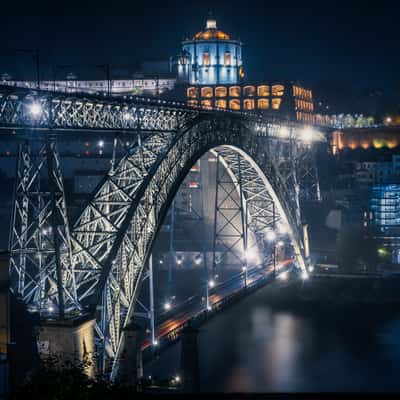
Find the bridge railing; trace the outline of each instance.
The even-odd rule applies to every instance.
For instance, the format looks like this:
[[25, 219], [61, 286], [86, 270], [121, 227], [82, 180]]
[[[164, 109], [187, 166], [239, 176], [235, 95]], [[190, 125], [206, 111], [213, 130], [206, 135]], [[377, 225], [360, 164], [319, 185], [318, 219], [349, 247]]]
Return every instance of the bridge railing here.
[[[117, 97], [84, 93], [76, 94], [21, 88], [4, 85], [0, 85], [0, 127], [27, 128], [76, 128], [105, 129], [116, 130], [137, 129], [136, 120], [133, 114], [128, 118], [127, 112], [135, 108], [145, 110], [152, 109], [184, 115], [191, 114], [230, 114], [262, 124], [271, 123], [276, 125], [289, 124], [300, 127], [305, 124], [278, 116], [245, 111], [239, 111], [214, 107], [207, 108], [188, 106], [185, 102], [129, 95]], [[85, 118], [86, 113], [91, 118]]]

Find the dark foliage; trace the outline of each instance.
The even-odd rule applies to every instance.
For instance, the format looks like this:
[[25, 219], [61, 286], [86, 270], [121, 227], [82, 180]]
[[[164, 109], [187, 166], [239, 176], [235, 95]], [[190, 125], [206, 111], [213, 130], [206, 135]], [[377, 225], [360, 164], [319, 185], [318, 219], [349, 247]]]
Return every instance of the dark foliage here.
[[14, 389], [10, 399], [39, 399], [44, 400], [51, 399], [64, 400], [119, 399], [132, 397], [134, 394], [136, 399], [138, 394], [135, 387], [131, 386], [108, 382], [100, 377], [90, 378], [85, 372], [90, 365], [87, 361], [82, 362], [74, 361], [61, 361], [56, 357], [52, 356], [44, 360], [40, 361], [39, 365], [29, 374], [24, 383]]

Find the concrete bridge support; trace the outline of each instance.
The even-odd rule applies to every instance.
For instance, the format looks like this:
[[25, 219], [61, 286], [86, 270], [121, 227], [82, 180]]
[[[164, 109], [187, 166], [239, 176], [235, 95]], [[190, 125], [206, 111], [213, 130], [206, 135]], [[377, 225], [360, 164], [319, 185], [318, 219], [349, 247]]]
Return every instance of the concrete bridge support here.
[[118, 380], [122, 383], [132, 385], [136, 385], [139, 379], [143, 378], [143, 371], [142, 352], [140, 346], [143, 339], [143, 328], [132, 322], [123, 329], [123, 350], [120, 357], [118, 376]]
[[199, 366], [198, 345], [197, 341], [198, 335], [198, 329], [190, 325], [182, 331], [181, 348], [181, 371], [183, 386], [183, 390], [186, 392], [197, 392], [200, 390], [199, 373]]
[[79, 363], [84, 363], [84, 368], [86, 373], [89, 377], [93, 377], [96, 373], [96, 366], [94, 342], [94, 319], [74, 319], [76, 320], [56, 321], [44, 321], [38, 328], [37, 342], [39, 355], [42, 360], [51, 357], [56, 357], [60, 369], [68, 361]]

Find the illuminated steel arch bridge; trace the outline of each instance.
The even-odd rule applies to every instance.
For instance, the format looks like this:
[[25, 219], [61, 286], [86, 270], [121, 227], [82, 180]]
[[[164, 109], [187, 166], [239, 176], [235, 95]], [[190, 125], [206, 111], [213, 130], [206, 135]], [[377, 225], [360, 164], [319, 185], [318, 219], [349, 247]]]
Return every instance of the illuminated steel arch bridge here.
[[[306, 270], [307, 251], [303, 242], [300, 205], [303, 197], [319, 199], [319, 189], [314, 158], [314, 143], [325, 140], [323, 134], [309, 127], [265, 116], [227, 111], [193, 109], [179, 103], [130, 97], [116, 98], [54, 94], [37, 91], [18, 90], [2, 87], [0, 91], [0, 135], [19, 141], [19, 149], [14, 208], [10, 238], [10, 273], [13, 292], [25, 302], [29, 310], [40, 314], [42, 318], [56, 317], [65, 320], [85, 315], [95, 316], [94, 328], [103, 369], [109, 367], [112, 376], [116, 376], [123, 345], [123, 328], [132, 320], [140, 286], [155, 238], [175, 194], [192, 165], [207, 151], [214, 153], [221, 168], [227, 171], [240, 198], [239, 208], [246, 217], [246, 235], [243, 230], [244, 254], [248, 245], [248, 231], [256, 238], [256, 247], [262, 247], [267, 233], [279, 223], [287, 226], [293, 254], [299, 267]], [[74, 223], [69, 223], [57, 142], [64, 136], [93, 131], [114, 136], [114, 155], [109, 170]], [[129, 145], [121, 144], [117, 138], [121, 135], [129, 135]], [[218, 212], [223, 213], [223, 208], [218, 206]]]

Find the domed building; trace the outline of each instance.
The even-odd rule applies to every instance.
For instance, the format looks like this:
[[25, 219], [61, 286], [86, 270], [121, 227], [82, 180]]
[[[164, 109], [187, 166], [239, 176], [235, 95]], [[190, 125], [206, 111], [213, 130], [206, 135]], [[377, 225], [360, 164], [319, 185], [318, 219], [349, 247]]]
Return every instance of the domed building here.
[[197, 33], [192, 38], [183, 40], [180, 54], [171, 60], [171, 71], [177, 74], [178, 81], [185, 86], [187, 106], [206, 108], [229, 109], [233, 111], [253, 111], [275, 115], [308, 123], [314, 123], [314, 112], [312, 91], [304, 88], [296, 82], [262, 82], [255, 84], [244, 80], [242, 49], [243, 43], [218, 28], [215, 18], [210, 15], [207, 19], [205, 29]]
[[182, 41], [182, 52], [178, 59], [178, 75], [180, 80], [188, 81], [190, 84], [201, 85], [237, 84], [244, 75], [242, 61], [242, 43], [238, 40], [233, 39], [230, 35], [218, 29], [215, 18], [209, 16], [206, 22], [206, 26], [204, 30], [197, 33], [190, 39]]

